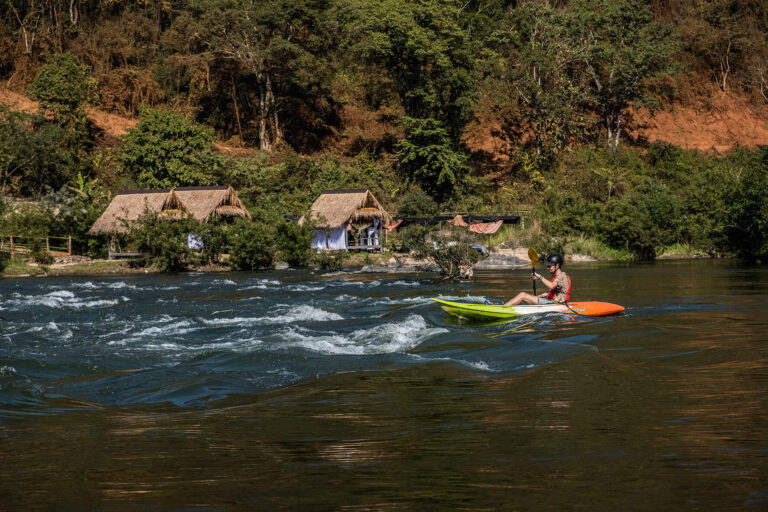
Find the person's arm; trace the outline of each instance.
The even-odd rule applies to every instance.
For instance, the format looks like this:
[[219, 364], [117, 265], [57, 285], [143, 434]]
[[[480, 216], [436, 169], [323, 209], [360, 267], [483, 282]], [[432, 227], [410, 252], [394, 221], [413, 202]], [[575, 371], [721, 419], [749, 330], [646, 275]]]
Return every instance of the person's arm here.
[[549, 280], [545, 278], [541, 275], [537, 273], [534, 273], [534, 277], [538, 279], [550, 290], [554, 289], [557, 285], [552, 281]]

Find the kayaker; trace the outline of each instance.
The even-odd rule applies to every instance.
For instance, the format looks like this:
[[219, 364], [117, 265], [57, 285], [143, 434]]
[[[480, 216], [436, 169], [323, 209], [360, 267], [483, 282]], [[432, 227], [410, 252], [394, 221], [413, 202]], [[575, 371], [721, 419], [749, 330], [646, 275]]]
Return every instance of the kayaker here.
[[541, 281], [548, 290], [548, 291], [537, 296], [524, 292], [520, 292], [516, 296], [505, 303], [505, 305], [517, 305], [522, 303], [534, 305], [539, 304], [564, 303], [570, 300], [571, 281], [569, 276], [561, 270], [564, 262], [563, 257], [558, 254], [550, 254], [547, 258], [545, 263], [547, 268], [551, 274], [551, 278], [547, 279], [535, 272], [532, 273], [532, 279]]

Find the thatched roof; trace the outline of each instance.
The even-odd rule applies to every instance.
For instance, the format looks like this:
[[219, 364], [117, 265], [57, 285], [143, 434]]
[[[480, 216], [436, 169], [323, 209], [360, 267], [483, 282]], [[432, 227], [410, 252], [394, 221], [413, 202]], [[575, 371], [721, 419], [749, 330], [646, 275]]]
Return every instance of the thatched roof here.
[[128, 233], [132, 228], [131, 224], [140, 218], [145, 212], [154, 213], [168, 217], [175, 218], [188, 214], [202, 223], [213, 215], [226, 216], [252, 217], [239, 199], [231, 187], [180, 187], [175, 189], [145, 190], [134, 190], [122, 192], [115, 196], [110, 204], [88, 232], [93, 234], [102, 233]]
[[344, 190], [324, 191], [312, 205], [308, 215], [318, 220], [318, 227], [331, 228], [340, 227], [349, 220], [358, 221], [371, 221], [375, 218], [381, 219], [385, 223], [392, 223], [392, 218], [382, 207], [370, 191], [362, 189]]
[[245, 217], [250, 218], [252, 217], [231, 187], [180, 187], [173, 190], [179, 198], [184, 208], [188, 212], [198, 221], [203, 222], [213, 215]]

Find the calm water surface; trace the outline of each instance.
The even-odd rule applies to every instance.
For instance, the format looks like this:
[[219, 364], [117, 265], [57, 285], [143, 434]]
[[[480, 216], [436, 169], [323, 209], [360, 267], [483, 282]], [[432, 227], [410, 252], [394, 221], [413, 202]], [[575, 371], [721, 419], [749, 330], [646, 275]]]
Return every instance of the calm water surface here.
[[0, 510], [768, 510], [768, 269], [742, 267], [730, 262], [688, 261], [638, 265], [569, 265], [576, 300], [602, 300], [626, 305], [626, 315], [601, 319], [549, 315], [492, 325], [461, 324], [431, 303], [431, 296], [475, 301], [505, 297], [531, 286], [525, 270], [486, 272], [467, 283], [444, 282], [427, 275], [314, 274], [308, 271], [157, 276], [4, 279], [0, 286]]

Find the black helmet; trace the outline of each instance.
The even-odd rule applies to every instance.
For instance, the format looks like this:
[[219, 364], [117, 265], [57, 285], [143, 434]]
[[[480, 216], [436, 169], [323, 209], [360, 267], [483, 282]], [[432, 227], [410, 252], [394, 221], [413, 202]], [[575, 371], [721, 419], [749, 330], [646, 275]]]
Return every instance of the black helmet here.
[[559, 254], [549, 254], [546, 260], [546, 264], [547, 266], [554, 265], [558, 265], [562, 266], [564, 262], [563, 257]]

